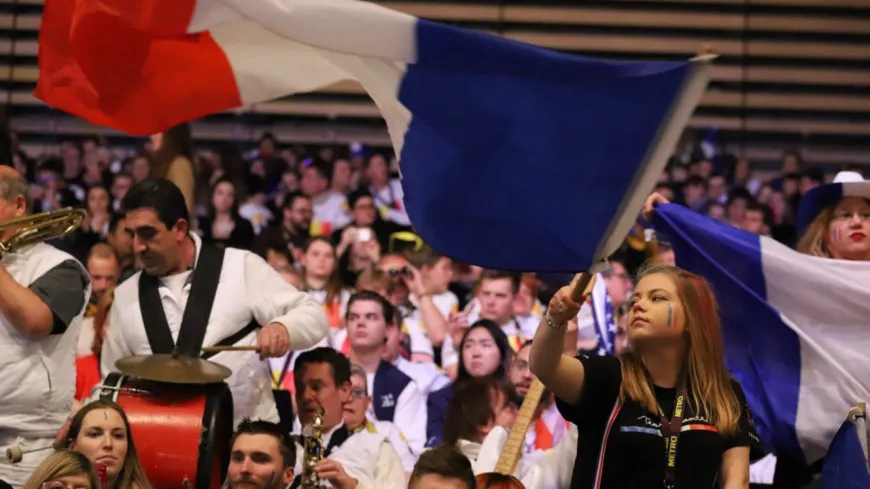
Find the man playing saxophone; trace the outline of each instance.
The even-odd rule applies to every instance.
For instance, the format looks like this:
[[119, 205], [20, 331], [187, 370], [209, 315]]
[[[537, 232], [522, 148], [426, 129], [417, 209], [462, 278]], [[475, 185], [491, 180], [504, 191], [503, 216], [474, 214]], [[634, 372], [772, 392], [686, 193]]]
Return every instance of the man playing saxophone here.
[[[0, 454], [13, 447], [24, 452], [22, 460], [13, 466], [5, 457], [0, 458], [0, 479], [8, 482], [14, 487], [22, 487], [30, 474], [47, 455], [56, 435], [68, 417], [74, 396], [76, 345], [82, 317], [90, 292], [90, 280], [84, 267], [70, 255], [44, 243], [23, 243], [10, 251], [6, 246], [17, 231], [40, 226], [39, 222], [27, 222], [10, 226], [4, 223], [25, 217], [30, 207], [27, 182], [10, 167], [0, 167], [0, 249], [6, 250], [0, 258], [0, 374]], [[59, 230], [68, 224], [59, 225], [53, 238], [65, 233]]]
[[350, 362], [344, 355], [331, 348], [325, 347], [311, 350], [300, 354], [296, 361], [294, 376], [299, 421], [303, 427], [301, 440], [297, 444], [296, 477], [290, 489], [310, 489], [324, 487], [339, 489], [365, 489], [406, 487], [405, 474], [401, 464], [401, 460], [393, 447], [385, 437], [365, 430], [354, 433], [343, 422], [343, 406], [350, 398], [351, 384], [350, 380], [351, 372]]

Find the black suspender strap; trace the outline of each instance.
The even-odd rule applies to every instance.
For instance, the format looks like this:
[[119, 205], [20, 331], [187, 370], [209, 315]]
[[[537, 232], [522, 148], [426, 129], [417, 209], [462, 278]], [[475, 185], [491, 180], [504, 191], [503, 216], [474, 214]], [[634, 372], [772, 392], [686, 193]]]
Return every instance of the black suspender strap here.
[[672, 489], [676, 482], [676, 461], [678, 444], [680, 436], [684, 414], [687, 395], [686, 380], [686, 375], [681, 375], [677, 388], [674, 410], [670, 420], [664, 414], [659, 405], [658, 409], [661, 420], [661, 429], [665, 444], [665, 475], [664, 484], [666, 488]]
[[329, 457], [334, 450], [342, 445], [352, 434], [346, 425], [342, 424], [331, 436], [324, 453], [324, 457]]
[[139, 303], [146, 334], [153, 354], [171, 354], [176, 347], [165, 314], [158, 288], [159, 288], [158, 278], [148, 275], [142, 270], [139, 281]]
[[224, 258], [224, 250], [210, 246], [203, 246], [195, 268], [193, 272], [193, 280], [189, 297], [185, 307], [176, 347], [179, 354], [195, 357], [200, 356], [210, 315], [212, 311]]

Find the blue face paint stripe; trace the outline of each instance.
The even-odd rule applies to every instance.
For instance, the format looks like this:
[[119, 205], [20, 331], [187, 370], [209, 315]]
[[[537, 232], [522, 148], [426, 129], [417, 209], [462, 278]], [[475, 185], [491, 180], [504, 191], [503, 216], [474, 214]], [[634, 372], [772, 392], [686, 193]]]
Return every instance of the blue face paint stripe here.
[[673, 306], [672, 304], [668, 304], [668, 314], [667, 325], [669, 328], [673, 326]]

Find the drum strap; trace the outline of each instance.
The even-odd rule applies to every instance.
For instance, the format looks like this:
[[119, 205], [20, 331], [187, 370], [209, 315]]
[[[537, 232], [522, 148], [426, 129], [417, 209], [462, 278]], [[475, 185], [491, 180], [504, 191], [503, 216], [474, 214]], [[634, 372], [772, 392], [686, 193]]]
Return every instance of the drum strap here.
[[143, 272], [140, 277], [139, 290], [139, 301], [146, 332], [152, 352], [156, 354], [171, 354], [175, 352], [179, 354], [194, 357], [200, 356], [205, 333], [219, 282], [224, 256], [224, 250], [209, 246], [203, 245], [193, 271], [191, 290], [182, 318], [177, 344], [173, 341], [159, 292], [159, 279]]

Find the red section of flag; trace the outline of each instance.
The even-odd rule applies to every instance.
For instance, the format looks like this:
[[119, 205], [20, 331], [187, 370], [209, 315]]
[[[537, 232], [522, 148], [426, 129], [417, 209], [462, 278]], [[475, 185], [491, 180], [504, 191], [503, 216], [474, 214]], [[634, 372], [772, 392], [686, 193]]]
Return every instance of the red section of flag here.
[[143, 32], [147, 32], [156, 37], [170, 37], [186, 35], [196, 6], [196, 0], [80, 0], [80, 3], [99, 4], [101, 9], [111, 14], [122, 18], [135, 29]]
[[[165, 130], [175, 125], [241, 105], [241, 99], [231, 65], [220, 47], [208, 33], [159, 38], [152, 32], [135, 28], [134, 23], [144, 28], [150, 26], [149, 15], [165, 14], [169, 22], [164, 29], [176, 29], [189, 13], [192, 3], [186, 0], [177, 2], [179, 9], [171, 16], [164, 7], [154, 8], [136, 17], [133, 9], [128, 6], [121, 12], [110, 2], [95, 0], [48, 0], [44, 7], [39, 39], [39, 81], [34, 95], [48, 104], [96, 124], [110, 127], [135, 135], [147, 135]], [[129, 4], [155, 6], [157, 2], [136, 2]]]

